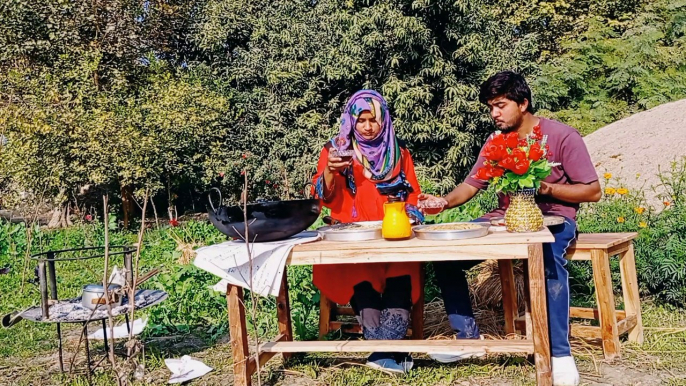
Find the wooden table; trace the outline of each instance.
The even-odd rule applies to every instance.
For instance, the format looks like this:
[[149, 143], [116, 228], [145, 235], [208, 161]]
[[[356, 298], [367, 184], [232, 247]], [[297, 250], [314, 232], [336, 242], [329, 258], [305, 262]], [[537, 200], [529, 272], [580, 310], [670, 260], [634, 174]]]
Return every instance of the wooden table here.
[[[293, 342], [288, 289], [285, 269], [277, 302], [278, 325], [280, 334], [272, 341], [260, 345], [257, 356], [250, 356], [243, 298], [243, 288], [228, 284], [226, 294], [229, 318], [234, 374], [234, 386], [247, 386], [251, 385], [251, 375], [257, 370], [257, 360], [262, 365], [275, 355], [281, 352], [286, 359], [292, 352], [418, 352], [485, 351], [489, 353], [522, 353], [534, 355], [538, 385], [552, 385], [550, 352], [542, 243], [554, 242], [554, 238], [547, 228], [536, 233], [522, 233], [494, 232], [484, 237], [474, 239], [447, 241], [434, 241], [415, 239], [396, 241], [379, 240], [362, 242], [342, 242], [320, 241], [294, 247], [286, 265], [345, 264], [380, 262], [419, 262], [498, 259], [501, 270], [511, 269], [512, 259], [522, 259], [527, 262], [529, 299], [525, 299], [527, 326], [527, 339], [523, 340], [391, 340], [317, 341]], [[515, 285], [511, 283], [504, 283], [503, 290], [505, 313], [517, 313], [504, 298], [516, 296]]]

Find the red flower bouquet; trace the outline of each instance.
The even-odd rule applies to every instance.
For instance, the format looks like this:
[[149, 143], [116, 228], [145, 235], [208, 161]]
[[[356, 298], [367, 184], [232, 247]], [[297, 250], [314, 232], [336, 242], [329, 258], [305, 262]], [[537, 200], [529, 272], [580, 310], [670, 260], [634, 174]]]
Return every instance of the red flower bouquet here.
[[497, 131], [488, 141], [481, 153], [486, 160], [483, 165], [473, 177], [480, 180], [488, 181], [497, 192], [512, 193], [526, 189], [538, 189], [542, 180], [550, 175], [553, 167], [558, 165], [547, 160], [550, 155], [548, 144], [546, 144], [547, 138], [541, 134], [540, 127], [536, 126], [531, 134], [520, 140], [517, 132], [504, 133]]

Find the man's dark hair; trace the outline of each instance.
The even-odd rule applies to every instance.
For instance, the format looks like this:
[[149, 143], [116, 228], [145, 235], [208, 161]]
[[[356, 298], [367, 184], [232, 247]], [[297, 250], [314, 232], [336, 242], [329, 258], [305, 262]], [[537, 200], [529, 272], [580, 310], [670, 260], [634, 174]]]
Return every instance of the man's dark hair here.
[[531, 97], [531, 91], [524, 77], [519, 74], [512, 71], [501, 71], [490, 77], [480, 86], [479, 101], [483, 104], [487, 104], [488, 101], [498, 97], [504, 97], [521, 104], [526, 100], [529, 101], [527, 111], [533, 114], [533, 105]]

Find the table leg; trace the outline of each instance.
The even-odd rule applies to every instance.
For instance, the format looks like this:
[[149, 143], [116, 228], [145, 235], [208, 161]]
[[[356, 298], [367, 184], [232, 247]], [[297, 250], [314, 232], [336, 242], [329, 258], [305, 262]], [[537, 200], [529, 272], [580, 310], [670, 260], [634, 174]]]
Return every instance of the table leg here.
[[231, 343], [233, 360], [234, 382], [235, 386], [251, 386], [251, 375], [248, 369], [248, 362], [250, 358], [248, 343], [248, 336], [247, 332], [243, 292], [243, 288], [228, 284], [226, 293]]
[[515, 334], [515, 320], [518, 315], [518, 310], [517, 295], [512, 260], [506, 259], [502, 259], [498, 261], [499, 269], [499, 273], [501, 284], [502, 301], [505, 321], [505, 334]]
[[634, 316], [636, 319], [636, 325], [628, 331], [629, 333], [628, 339], [631, 342], [642, 344], [644, 339], [643, 327], [642, 323], [640, 302], [634, 253], [633, 243], [630, 242], [629, 249], [620, 256], [620, 270], [622, 282], [623, 294], [626, 315], [627, 317]]
[[546, 287], [542, 244], [531, 244], [528, 248], [528, 270], [530, 290], [531, 314], [531, 321], [533, 333], [534, 347], [534, 356], [536, 371], [537, 385], [542, 386], [552, 386], [551, 356], [548, 326], [547, 306], [546, 297]]
[[530, 292], [529, 267], [528, 260], [525, 260], [521, 263], [523, 264], [524, 280], [525, 296], [523, 300], [525, 305], [524, 322], [525, 327], [522, 332], [524, 333], [527, 339], [533, 339], [532, 323], [531, 318], [531, 305]]
[[[284, 336], [284, 340], [289, 341], [293, 340], [292, 324], [288, 291], [287, 272], [287, 266], [284, 266], [281, 288], [278, 296], [277, 297], [277, 313], [279, 332]], [[283, 353], [284, 360], [287, 360], [292, 354]]]

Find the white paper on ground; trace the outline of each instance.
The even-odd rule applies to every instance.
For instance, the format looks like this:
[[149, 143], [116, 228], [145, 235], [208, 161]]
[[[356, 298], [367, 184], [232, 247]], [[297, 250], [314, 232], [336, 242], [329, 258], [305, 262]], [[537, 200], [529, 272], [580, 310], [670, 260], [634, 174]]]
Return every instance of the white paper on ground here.
[[[252, 291], [264, 296], [278, 296], [285, 264], [292, 248], [296, 245], [316, 241], [320, 239], [318, 232], [303, 232], [288, 239], [279, 241], [258, 243], [251, 243], [253, 259], [252, 278]], [[230, 241], [197, 249], [194, 265], [223, 279], [214, 288], [223, 293], [226, 289], [226, 284], [229, 283], [250, 289], [250, 261], [245, 243], [241, 241]]]
[[[147, 318], [140, 318], [135, 320], [134, 320], [131, 327], [133, 331], [133, 335], [138, 335], [143, 331], [147, 324]], [[129, 333], [127, 329], [126, 322], [120, 325], [113, 328], [114, 338], [128, 338]], [[104, 340], [103, 328], [99, 328], [98, 330], [88, 336], [89, 339], [96, 340]], [[108, 326], [107, 334], [109, 340], [110, 334], [109, 327]]]
[[172, 373], [168, 383], [172, 384], [185, 382], [202, 376], [213, 370], [213, 369], [202, 362], [194, 359], [187, 355], [185, 355], [179, 359], [164, 359], [165, 364]]

